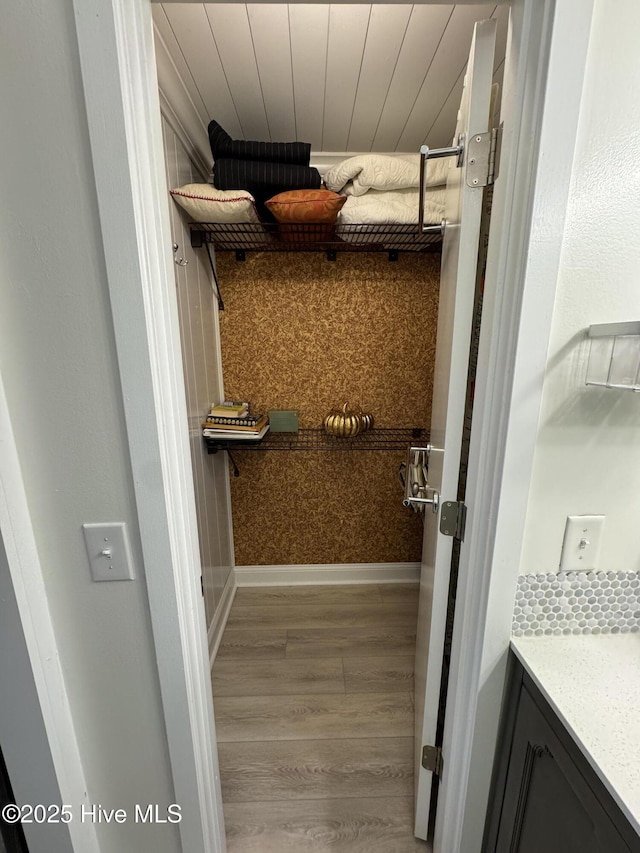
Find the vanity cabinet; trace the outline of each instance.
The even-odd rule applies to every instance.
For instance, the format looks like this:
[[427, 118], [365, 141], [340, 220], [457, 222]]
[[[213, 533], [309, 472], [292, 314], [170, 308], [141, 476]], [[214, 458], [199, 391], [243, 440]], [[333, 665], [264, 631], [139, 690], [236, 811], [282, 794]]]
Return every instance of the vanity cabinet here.
[[503, 717], [502, 735], [496, 761], [493, 792], [488, 814], [483, 853], [627, 853], [640, 851], [640, 839], [626, 817], [539, 690], [512, 654], [509, 694]]

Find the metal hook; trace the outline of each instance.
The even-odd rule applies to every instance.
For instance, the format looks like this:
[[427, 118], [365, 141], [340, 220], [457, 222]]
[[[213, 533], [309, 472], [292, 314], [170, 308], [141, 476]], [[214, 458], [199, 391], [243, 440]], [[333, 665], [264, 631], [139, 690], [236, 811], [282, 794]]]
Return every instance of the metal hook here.
[[[181, 257], [174, 257], [174, 262], [178, 265], [183, 267], [187, 265], [188, 261]], [[175, 256], [178, 251], [179, 247], [178, 243], [173, 243], [173, 252]]]

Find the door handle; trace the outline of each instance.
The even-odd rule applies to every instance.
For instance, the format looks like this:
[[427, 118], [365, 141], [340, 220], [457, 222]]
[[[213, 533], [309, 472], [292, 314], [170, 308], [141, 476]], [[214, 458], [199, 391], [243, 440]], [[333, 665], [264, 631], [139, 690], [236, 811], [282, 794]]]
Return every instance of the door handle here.
[[431, 505], [433, 513], [437, 513], [439, 506], [439, 493], [428, 485], [428, 461], [432, 446], [428, 445], [424, 447], [410, 447], [404, 471], [404, 481], [405, 493], [403, 505], [418, 511], [423, 511], [426, 505]]
[[424, 225], [424, 195], [426, 183], [426, 169], [428, 160], [446, 157], [455, 156], [457, 160], [457, 167], [462, 166], [464, 155], [464, 136], [461, 134], [458, 140], [458, 145], [447, 148], [437, 149], [429, 149], [427, 145], [422, 145], [420, 149], [419, 196], [419, 204], [418, 229], [420, 233], [440, 233], [444, 237], [446, 221], [443, 219], [440, 225]]

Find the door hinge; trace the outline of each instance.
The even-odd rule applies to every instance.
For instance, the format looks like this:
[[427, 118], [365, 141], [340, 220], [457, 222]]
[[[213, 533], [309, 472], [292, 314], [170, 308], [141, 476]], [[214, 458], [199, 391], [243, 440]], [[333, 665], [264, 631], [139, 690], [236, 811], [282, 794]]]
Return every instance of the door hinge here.
[[468, 142], [467, 151], [467, 162], [466, 183], [470, 188], [485, 187], [493, 184], [498, 177], [499, 169], [502, 134], [502, 125], [486, 132], [471, 135]]
[[202, 574], [200, 577], [200, 581], [202, 597], [204, 598], [204, 584], [203, 577]]
[[422, 758], [421, 763], [423, 768], [433, 773], [437, 776], [441, 776], [443, 767], [442, 749], [439, 747], [425, 745], [422, 750]]
[[456, 538], [462, 541], [464, 539], [467, 509], [465, 504], [461, 502], [444, 501], [441, 505], [441, 512], [439, 529], [442, 534]]

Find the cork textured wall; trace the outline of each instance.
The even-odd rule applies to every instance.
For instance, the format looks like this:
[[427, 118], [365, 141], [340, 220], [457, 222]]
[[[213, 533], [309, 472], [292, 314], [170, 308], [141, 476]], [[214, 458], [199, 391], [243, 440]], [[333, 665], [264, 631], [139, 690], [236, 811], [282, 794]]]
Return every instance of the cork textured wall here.
[[[339, 254], [336, 262], [329, 262], [322, 253], [249, 253], [246, 262], [237, 262], [231, 252], [217, 255], [218, 276], [226, 310], [220, 314], [225, 393], [228, 398], [249, 399], [255, 412], [275, 408], [297, 408], [301, 427], [319, 427], [330, 409], [345, 402], [373, 413], [378, 427], [429, 426], [437, 319], [440, 255], [401, 255], [398, 262], [389, 262], [385, 253]], [[406, 453], [388, 452], [276, 452], [234, 451], [242, 476], [231, 480], [236, 565], [418, 561], [420, 557], [423, 519], [403, 507], [397, 469]]]

